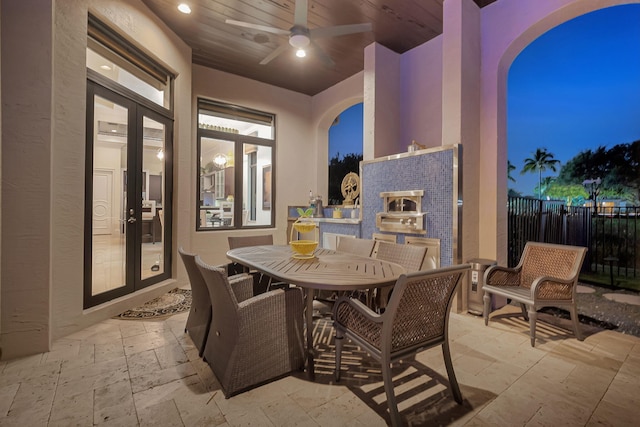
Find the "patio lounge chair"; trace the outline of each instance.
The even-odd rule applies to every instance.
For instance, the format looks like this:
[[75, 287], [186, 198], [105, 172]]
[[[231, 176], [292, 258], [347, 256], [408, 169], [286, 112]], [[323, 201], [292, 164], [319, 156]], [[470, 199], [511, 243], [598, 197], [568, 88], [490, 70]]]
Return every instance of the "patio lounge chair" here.
[[498, 266], [489, 267], [484, 274], [483, 296], [484, 306], [483, 314], [485, 325], [488, 325], [491, 301], [490, 294], [499, 295], [520, 303], [523, 315], [530, 322], [530, 331], [531, 347], [535, 345], [537, 310], [546, 306], [559, 307], [565, 307], [569, 310], [573, 325], [575, 335], [579, 340], [583, 340], [579, 327], [576, 309], [576, 288], [579, 274], [587, 249], [583, 247], [532, 242], [527, 242], [518, 265], [514, 268], [509, 268]]
[[451, 391], [456, 402], [462, 403], [462, 396], [455, 375], [451, 359], [448, 338], [448, 320], [454, 292], [461, 279], [470, 268], [468, 264], [402, 275], [397, 281], [384, 314], [376, 313], [358, 300], [345, 297], [339, 298], [334, 307], [334, 317], [336, 356], [335, 380], [340, 381], [341, 357], [343, 342], [345, 337], [366, 350], [373, 358], [381, 363], [384, 384], [392, 425], [397, 426], [402, 425], [394, 391], [391, 364], [396, 361], [412, 357], [417, 353], [441, 344]]
[[228, 281], [223, 268], [207, 265], [197, 256], [196, 262], [209, 291], [212, 307], [212, 319], [203, 356], [212, 369], [219, 382], [226, 398], [281, 377], [293, 371], [302, 369], [304, 363], [303, 312], [304, 307], [303, 294], [301, 288], [280, 289], [271, 291], [248, 298], [237, 294]]

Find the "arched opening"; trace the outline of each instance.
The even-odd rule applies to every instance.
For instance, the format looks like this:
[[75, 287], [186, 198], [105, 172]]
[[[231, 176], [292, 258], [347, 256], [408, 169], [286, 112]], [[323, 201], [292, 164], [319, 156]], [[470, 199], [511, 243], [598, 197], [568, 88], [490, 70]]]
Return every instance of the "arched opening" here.
[[341, 187], [342, 180], [347, 174], [351, 172], [359, 174], [359, 163], [363, 157], [363, 103], [361, 102], [346, 109], [337, 115], [328, 131], [329, 135], [328, 176], [328, 205], [338, 205], [342, 204], [343, 198]]

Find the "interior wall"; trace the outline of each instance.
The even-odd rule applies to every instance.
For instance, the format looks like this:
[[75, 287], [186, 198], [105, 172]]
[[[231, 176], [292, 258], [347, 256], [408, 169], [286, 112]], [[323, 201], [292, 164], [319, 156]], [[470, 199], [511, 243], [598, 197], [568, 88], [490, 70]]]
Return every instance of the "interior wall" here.
[[[318, 162], [315, 155], [317, 149], [311, 117], [312, 98], [306, 95], [227, 73], [193, 64], [193, 75], [192, 100], [194, 112], [193, 127], [197, 126], [197, 112], [196, 101], [199, 96], [275, 114], [276, 118], [276, 141], [273, 173], [275, 178], [274, 197], [276, 213], [275, 228], [268, 231], [274, 235], [274, 244], [286, 244], [286, 238], [288, 206], [307, 203], [310, 188], [315, 191]], [[222, 231], [205, 231], [195, 232], [195, 215], [191, 214], [188, 219], [191, 242], [188, 246], [182, 238], [178, 243], [193, 253], [198, 253], [207, 263], [220, 264], [228, 262], [226, 255], [228, 248], [228, 235], [257, 234], [267, 234], [266, 230]], [[195, 206], [196, 181], [191, 178], [188, 193], [193, 195], [186, 209], [192, 212]], [[197, 148], [194, 143], [190, 154], [192, 171], [196, 171]]]
[[507, 201], [507, 161], [508, 145], [506, 129], [506, 91], [508, 71], [515, 57], [531, 42], [550, 29], [578, 16], [603, 8], [619, 5], [640, 3], [640, 0], [563, 0], [549, 1], [527, 0], [500, 0], [481, 9], [482, 90], [481, 97], [481, 141], [479, 201], [480, 228], [479, 232], [480, 252], [483, 257], [495, 259], [500, 263], [507, 264], [507, 217], [505, 208]]
[[[2, 104], [0, 101], [0, 242], [2, 241], [2, 196], [1, 198], [2, 190], [2, 118]], [[2, 340], [2, 269], [2, 263], [0, 262], [0, 360], [2, 360], [2, 349], [3, 345]], [[1, 58], [1, 54], [0, 56], [0, 100], [2, 99], [2, 77]], [[1, 23], [2, 21], [2, 7], [0, 2], [0, 46], [2, 46], [2, 37], [1, 39], [2, 27]], [[0, 260], [2, 259], [2, 246], [0, 243]]]
[[365, 48], [364, 69], [364, 82], [363, 123], [364, 127], [363, 146], [363, 160], [368, 160], [393, 154], [406, 150], [406, 145], [400, 140], [401, 132], [401, 92], [400, 55], [377, 43], [373, 43]]
[[405, 53], [401, 57], [401, 127], [400, 131], [401, 151], [406, 151], [408, 145], [414, 140], [418, 143], [427, 147], [438, 147], [442, 145], [442, 90], [443, 74], [442, 61], [443, 37], [439, 36]]
[[2, 220], [2, 357], [6, 358], [48, 349], [50, 340], [50, 230], [50, 180], [52, 81], [52, 52], [42, 46], [52, 46], [52, 1], [27, 0], [22, 2], [2, 2], [2, 43], [1, 53], [3, 66], [2, 81], [2, 154], [3, 206], [11, 205], [11, 211], [3, 211]]
[[[2, 343], [4, 359], [49, 350], [52, 340], [107, 318], [160, 294], [176, 284], [176, 280], [170, 280], [89, 310], [83, 310], [84, 204], [85, 158], [86, 74], [85, 64], [88, 10], [177, 74], [174, 87], [176, 117], [174, 131], [176, 144], [175, 157], [179, 160], [182, 141], [191, 141], [190, 126], [180, 126], [181, 118], [190, 123], [190, 73], [191, 53], [189, 48], [163, 25], [139, 0], [28, 0], [2, 3], [2, 55], [4, 64], [2, 102], [3, 123], [11, 122], [11, 127], [3, 126], [3, 151], [2, 181], [12, 185], [3, 187], [2, 198], [11, 202], [12, 209], [2, 215]], [[180, 233], [180, 216], [176, 213], [174, 233]], [[175, 166], [177, 186], [180, 173], [190, 173]]]

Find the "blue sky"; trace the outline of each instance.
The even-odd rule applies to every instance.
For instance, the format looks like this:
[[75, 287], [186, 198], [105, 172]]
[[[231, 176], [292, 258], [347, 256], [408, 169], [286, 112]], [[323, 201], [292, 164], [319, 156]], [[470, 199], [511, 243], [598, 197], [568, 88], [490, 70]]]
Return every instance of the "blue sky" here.
[[[508, 133], [508, 159], [518, 168], [511, 174], [517, 183], [509, 182], [509, 187], [531, 196], [538, 181], [537, 173], [520, 174], [525, 158], [531, 157], [536, 148], [545, 148], [564, 164], [581, 151], [602, 146], [609, 147], [621, 143], [628, 143], [640, 139], [640, 4], [606, 8], [576, 18], [550, 30], [528, 45], [513, 62], [508, 77], [507, 129]], [[554, 172], [546, 172], [542, 176], [555, 176]]]
[[329, 160], [339, 153], [341, 159], [345, 154], [356, 153], [362, 153], [363, 149], [363, 103], [358, 103], [342, 112], [338, 123], [330, 127], [329, 132]]

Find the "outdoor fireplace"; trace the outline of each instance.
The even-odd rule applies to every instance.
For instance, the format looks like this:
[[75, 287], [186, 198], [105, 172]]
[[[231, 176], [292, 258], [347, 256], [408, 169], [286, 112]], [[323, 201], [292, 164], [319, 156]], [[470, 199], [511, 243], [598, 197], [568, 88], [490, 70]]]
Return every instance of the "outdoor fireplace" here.
[[412, 234], [426, 234], [425, 223], [426, 212], [422, 212], [421, 207], [422, 197], [425, 191], [421, 190], [386, 192], [380, 193], [380, 197], [383, 198], [383, 205], [384, 211], [376, 214], [376, 226], [381, 231], [398, 232]]

